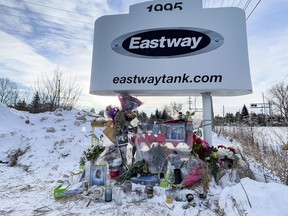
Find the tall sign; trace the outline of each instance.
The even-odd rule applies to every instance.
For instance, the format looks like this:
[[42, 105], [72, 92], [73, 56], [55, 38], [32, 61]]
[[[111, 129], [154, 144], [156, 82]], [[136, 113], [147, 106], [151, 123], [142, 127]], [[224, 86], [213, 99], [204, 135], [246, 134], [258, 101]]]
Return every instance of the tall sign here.
[[246, 25], [245, 12], [239, 8], [202, 8], [202, 0], [154, 0], [130, 6], [129, 14], [111, 15], [101, 17], [95, 21], [95, 28], [90, 93], [98, 95], [117, 95], [120, 91], [135, 95], [152, 96], [173, 96], [199, 95], [204, 92], [210, 92], [212, 96], [228, 96], [248, 94], [252, 92], [252, 88], [249, 68], [246, 33]]
[[234, 96], [252, 93], [252, 89], [248, 57], [245, 12], [239, 8], [202, 8], [202, 0], [154, 0], [130, 6], [129, 14], [111, 15], [101, 17], [95, 21], [93, 56], [90, 89], [90, 94], [103, 95], [116, 95], [122, 92], [135, 95], [150, 96], [179, 96], [202, 95], [203, 103], [204, 137], [211, 145], [212, 137], [211, 117], [212, 113], [212, 96]]

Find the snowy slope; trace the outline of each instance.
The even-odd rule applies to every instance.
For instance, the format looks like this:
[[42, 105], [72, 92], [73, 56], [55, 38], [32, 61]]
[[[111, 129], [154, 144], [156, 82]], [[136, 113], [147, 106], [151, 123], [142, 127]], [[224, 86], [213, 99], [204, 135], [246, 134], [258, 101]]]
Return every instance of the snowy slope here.
[[[0, 173], [1, 177], [0, 186], [0, 215], [52, 215], [124, 215], [213, 215], [226, 215], [230, 216], [237, 215], [249, 215], [253, 216], [272, 215], [283, 216], [288, 215], [287, 209], [288, 203], [288, 186], [272, 183], [267, 184], [251, 180], [247, 178], [242, 179], [241, 183], [229, 185], [225, 188], [218, 186], [211, 181], [207, 200], [202, 203], [201, 199], [196, 199], [196, 206], [192, 207], [183, 202], [174, 202], [170, 205], [165, 204], [165, 193], [163, 188], [155, 188], [156, 194], [153, 199], [144, 201], [138, 204], [125, 202], [119, 207], [114, 202], [108, 203], [102, 202], [98, 203], [92, 202], [86, 207], [90, 198], [81, 194], [62, 200], [55, 200], [53, 196], [53, 189], [58, 185], [57, 180], [72, 180], [71, 171], [78, 171], [79, 160], [83, 152], [91, 142], [91, 133], [90, 120], [96, 119], [81, 111], [63, 111], [49, 112], [38, 114], [31, 114], [10, 109], [0, 103], [0, 161], [9, 162], [8, 156], [17, 151], [26, 153], [19, 157], [16, 166], [11, 167], [4, 163], [0, 163]], [[224, 138], [213, 135], [213, 144], [218, 145], [230, 144]], [[223, 209], [216, 212], [218, 205]], [[101, 134], [101, 128], [96, 132]]]

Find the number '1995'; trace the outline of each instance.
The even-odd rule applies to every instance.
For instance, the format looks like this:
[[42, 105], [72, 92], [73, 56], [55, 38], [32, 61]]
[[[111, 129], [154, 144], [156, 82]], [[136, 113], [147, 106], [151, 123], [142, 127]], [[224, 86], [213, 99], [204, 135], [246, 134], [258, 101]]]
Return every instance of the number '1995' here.
[[159, 4], [151, 5], [147, 7], [148, 11], [148, 12], [157, 11], [155, 12], [162, 11], [167, 11], [178, 10], [182, 10], [182, 6], [183, 2], [179, 2], [172, 4], [173, 3]]

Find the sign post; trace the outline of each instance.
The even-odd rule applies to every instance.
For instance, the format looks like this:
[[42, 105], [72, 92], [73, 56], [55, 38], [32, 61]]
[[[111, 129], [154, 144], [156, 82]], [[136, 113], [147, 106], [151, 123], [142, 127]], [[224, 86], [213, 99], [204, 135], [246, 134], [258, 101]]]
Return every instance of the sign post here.
[[212, 100], [211, 93], [207, 92], [203, 93], [202, 94], [203, 114], [203, 126], [204, 136], [204, 140], [207, 141], [210, 146], [212, 145]]

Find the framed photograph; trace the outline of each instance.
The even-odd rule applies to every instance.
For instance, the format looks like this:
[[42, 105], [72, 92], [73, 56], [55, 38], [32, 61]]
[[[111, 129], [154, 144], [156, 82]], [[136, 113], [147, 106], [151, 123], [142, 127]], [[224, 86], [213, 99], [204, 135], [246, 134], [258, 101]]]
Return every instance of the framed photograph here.
[[128, 133], [124, 133], [118, 136], [116, 136], [117, 142], [117, 144], [122, 145], [120, 144], [125, 144], [126, 143], [127, 145], [128, 141]]
[[106, 165], [91, 165], [90, 172], [90, 184], [91, 186], [95, 185], [100, 186], [105, 186], [106, 182], [106, 178], [107, 170]]
[[185, 125], [183, 124], [169, 124], [171, 125], [167, 125], [167, 140], [170, 141], [184, 141], [185, 139]]

